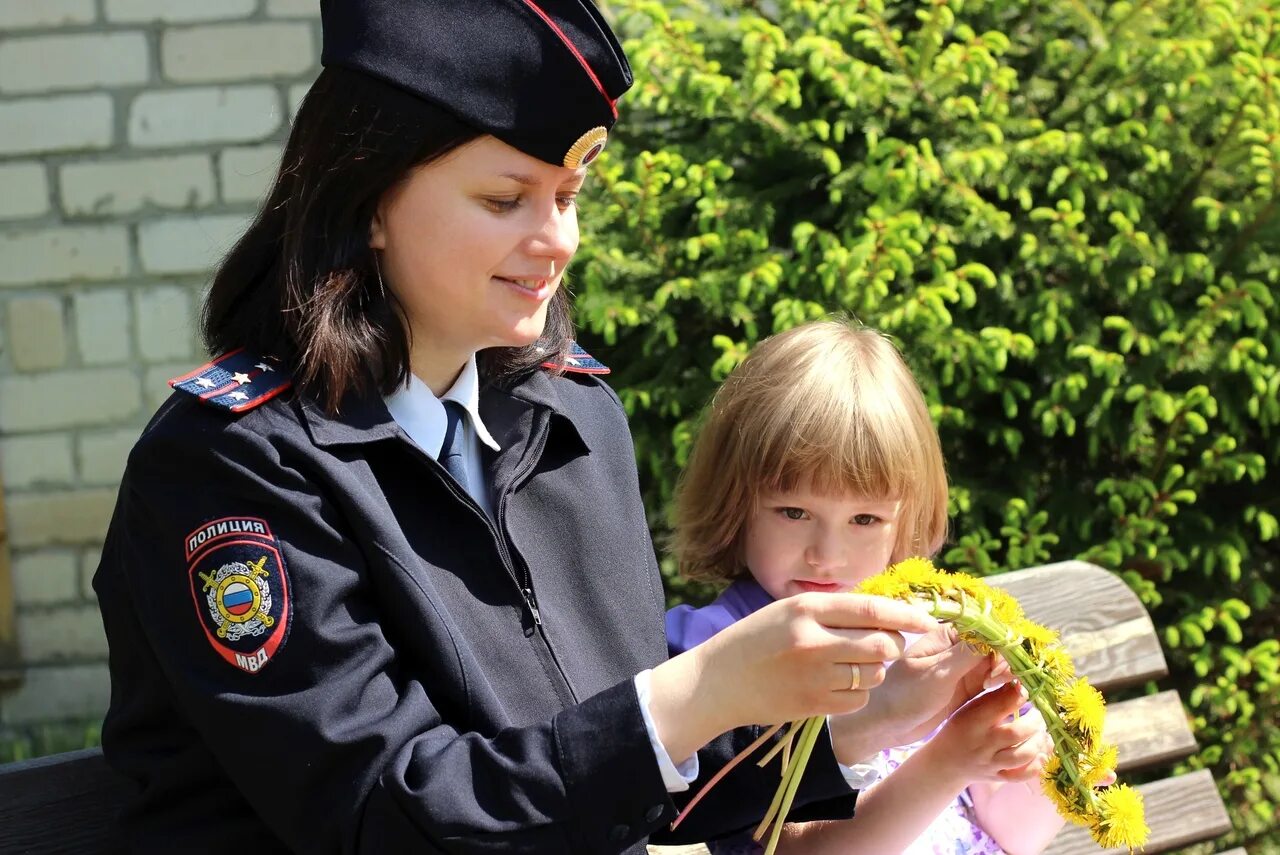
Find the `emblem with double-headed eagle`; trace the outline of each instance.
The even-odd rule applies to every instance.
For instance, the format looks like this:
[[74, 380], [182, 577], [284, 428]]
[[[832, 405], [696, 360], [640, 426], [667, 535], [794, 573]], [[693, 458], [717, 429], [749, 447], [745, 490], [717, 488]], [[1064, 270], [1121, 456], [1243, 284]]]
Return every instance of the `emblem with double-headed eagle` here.
[[229, 563], [210, 574], [200, 573], [210, 615], [216, 624], [218, 637], [234, 642], [246, 636], [257, 636], [262, 634], [276, 622], [270, 614], [272, 603], [268, 572], [265, 568], [267, 555], [255, 561]]

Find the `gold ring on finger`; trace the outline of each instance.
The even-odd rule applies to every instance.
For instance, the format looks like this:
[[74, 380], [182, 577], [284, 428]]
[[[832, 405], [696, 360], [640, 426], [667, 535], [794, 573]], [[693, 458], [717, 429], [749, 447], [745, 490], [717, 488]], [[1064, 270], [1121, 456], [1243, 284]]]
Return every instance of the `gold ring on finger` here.
[[859, 665], [855, 663], [850, 663], [851, 670], [850, 683], [847, 691], [856, 691], [859, 689], [861, 682], [861, 673]]

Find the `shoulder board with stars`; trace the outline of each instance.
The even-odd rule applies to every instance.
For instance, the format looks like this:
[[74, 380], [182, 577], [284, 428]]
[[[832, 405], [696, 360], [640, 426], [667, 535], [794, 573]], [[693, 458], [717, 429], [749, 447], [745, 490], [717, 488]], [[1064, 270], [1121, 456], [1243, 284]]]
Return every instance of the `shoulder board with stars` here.
[[562, 364], [552, 360], [542, 363], [543, 367], [555, 370], [561, 370], [571, 373], [593, 374], [602, 375], [611, 373], [611, 369], [594, 358], [575, 342], [570, 342], [570, 349]]
[[291, 376], [281, 368], [242, 349], [230, 352], [193, 371], [168, 381], [172, 388], [195, 396], [205, 404], [237, 413], [248, 411], [275, 397], [291, 386]]

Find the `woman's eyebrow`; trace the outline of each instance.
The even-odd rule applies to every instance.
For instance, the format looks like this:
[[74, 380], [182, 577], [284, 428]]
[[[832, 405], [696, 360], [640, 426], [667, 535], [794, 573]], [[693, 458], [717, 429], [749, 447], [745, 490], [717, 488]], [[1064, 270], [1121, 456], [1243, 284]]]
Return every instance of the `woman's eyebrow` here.
[[524, 186], [535, 186], [540, 182], [535, 177], [525, 174], [508, 172], [501, 175], [501, 177], [511, 179]]

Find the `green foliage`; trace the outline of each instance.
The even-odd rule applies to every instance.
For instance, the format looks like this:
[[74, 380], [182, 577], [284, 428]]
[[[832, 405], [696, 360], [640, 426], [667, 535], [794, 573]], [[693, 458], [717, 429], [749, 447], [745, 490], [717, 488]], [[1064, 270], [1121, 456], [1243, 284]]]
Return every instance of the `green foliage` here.
[[[715, 387], [761, 337], [834, 310], [895, 335], [925, 387], [952, 472], [953, 537], [942, 564], [981, 573], [1078, 556], [1115, 570], [1137, 591], [1156, 618], [1203, 748], [1190, 763], [1213, 769], [1231, 805], [1240, 839], [1272, 834], [1280, 791], [1280, 736], [1274, 732], [1280, 690], [1276, 569], [1280, 561], [1280, 361], [1280, 4], [1275, 0], [1144, 0], [1137, 2], [1006, 0], [760, 0], [612, 0], [638, 78], [612, 145], [597, 163], [584, 206], [584, 249], [574, 269], [577, 313], [587, 345], [614, 367], [613, 381], [628, 409], [656, 535], [702, 407]], [[671, 578], [673, 596], [702, 596]]]
[[50, 723], [31, 728], [0, 732], [0, 764], [20, 761], [97, 746], [101, 743], [101, 721], [91, 721]]

